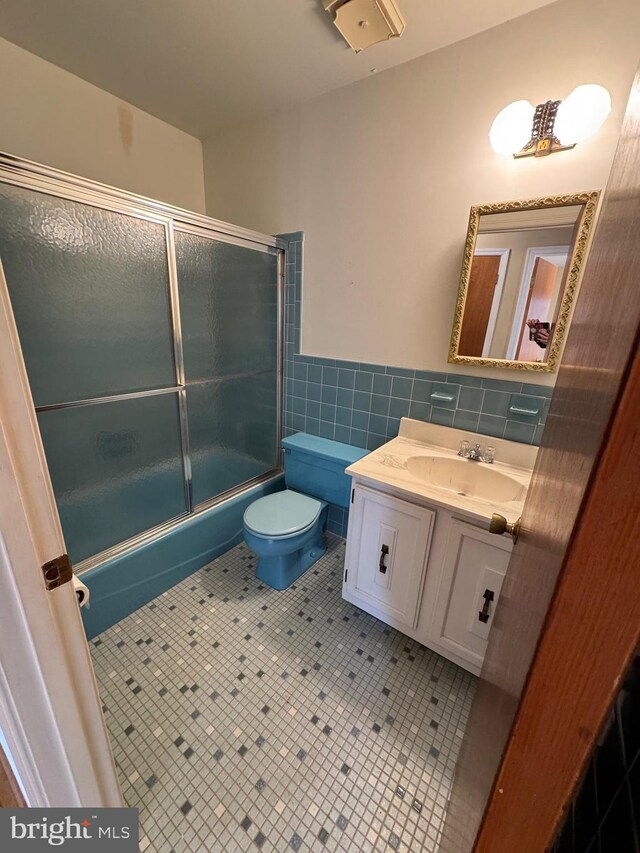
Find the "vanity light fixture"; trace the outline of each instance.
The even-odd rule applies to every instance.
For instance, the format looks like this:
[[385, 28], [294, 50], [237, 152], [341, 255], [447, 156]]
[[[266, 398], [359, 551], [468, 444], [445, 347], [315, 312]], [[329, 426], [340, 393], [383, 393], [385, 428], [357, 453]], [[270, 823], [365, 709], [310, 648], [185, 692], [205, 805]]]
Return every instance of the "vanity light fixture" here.
[[533, 156], [544, 156], [557, 151], [567, 150], [594, 135], [602, 125], [611, 111], [611, 99], [609, 93], [604, 87], [594, 84], [585, 84], [578, 87], [564, 100], [550, 100], [535, 107], [526, 100], [516, 101], [505, 107], [494, 119], [489, 134], [490, 144], [497, 153], [518, 158]]

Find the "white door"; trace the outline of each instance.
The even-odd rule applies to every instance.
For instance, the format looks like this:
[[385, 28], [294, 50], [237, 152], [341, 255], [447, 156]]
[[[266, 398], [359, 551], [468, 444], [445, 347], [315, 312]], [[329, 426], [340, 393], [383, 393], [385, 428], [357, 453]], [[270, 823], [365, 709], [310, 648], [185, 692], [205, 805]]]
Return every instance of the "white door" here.
[[346, 573], [343, 596], [363, 609], [396, 626], [411, 628], [416, 626], [435, 512], [357, 485], [354, 492], [354, 500], [351, 510], [345, 567]]
[[28, 805], [36, 807], [113, 807], [123, 805], [90, 657], [72, 585], [69, 581], [51, 590], [46, 589], [42, 565], [65, 554], [65, 547], [4, 277], [0, 266], [0, 539], [0, 737]]
[[435, 624], [439, 628], [435, 641], [474, 666], [474, 671], [479, 671], [486, 651], [488, 637], [513, 545], [510, 539], [497, 537], [480, 528], [458, 520], [452, 520], [445, 555], [441, 585], [437, 603]]

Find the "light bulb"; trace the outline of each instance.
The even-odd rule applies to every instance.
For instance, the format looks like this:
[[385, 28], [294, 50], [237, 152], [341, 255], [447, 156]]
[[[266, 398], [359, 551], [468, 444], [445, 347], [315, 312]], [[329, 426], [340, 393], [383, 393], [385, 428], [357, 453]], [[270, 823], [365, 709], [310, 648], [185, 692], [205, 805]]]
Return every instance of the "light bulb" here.
[[578, 87], [559, 105], [553, 131], [562, 145], [571, 145], [583, 141], [594, 135], [602, 125], [611, 111], [611, 99], [609, 93], [604, 87], [594, 84], [585, 84]]
[[508, 105], [497, 115], [492, 124], [489, 134], [490, 144], [495, 151], [502, 155], [509, 156], [521, 150], [531, 138], [532, 126], [535, 108], [529, 101], [519, 100]]

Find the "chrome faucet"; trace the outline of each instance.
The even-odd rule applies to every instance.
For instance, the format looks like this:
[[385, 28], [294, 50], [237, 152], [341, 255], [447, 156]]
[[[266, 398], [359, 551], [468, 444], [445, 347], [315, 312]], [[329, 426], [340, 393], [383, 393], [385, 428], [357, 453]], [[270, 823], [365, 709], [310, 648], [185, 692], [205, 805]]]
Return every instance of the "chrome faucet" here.
[[469, 450], [467, 454], [466, 458], [473, 461], [482, 461], [482, 454], [481, 445], [478, 443], [476, 443], [475, 447]]
[[495, 457], [495, 448], [492, 446], [487, 446], [486, 450], [484, 453], [481, 446], [478, 442], [473, 448], [469, 448], [469, 441], [462, 441], [458, 451], [458, 455], [463, 458], [473, 461], [483, 462], [487, 464], [493, 464]]

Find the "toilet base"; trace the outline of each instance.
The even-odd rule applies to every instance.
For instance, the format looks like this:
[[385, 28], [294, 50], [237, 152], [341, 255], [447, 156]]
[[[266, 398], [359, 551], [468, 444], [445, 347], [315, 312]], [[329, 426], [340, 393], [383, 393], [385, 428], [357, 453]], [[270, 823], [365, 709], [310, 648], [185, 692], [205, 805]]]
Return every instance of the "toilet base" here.
[[259, 557], [258, 564], [256, 568], [256, 577], [264, 583], [277, 590], [283, 590], [289, 587], [321, 557], [327, 550], [321, 534], [313, 544], [302, 550], [291, 554], [269, 557]]
[[[281, 590], [288, 588], [321, 557], [325, 554], [327, 549], [323, 537], [323, 529], [326, 523], [327, 507], [325, 506], [313, 528], [309, 531], [298, 541], [296, 549], [287, 553], [273, 553], [284, 549], [285, 543], [279, 543], [275, 540], [259, 540], [245, 529], [244, 538], [247, 545], [258, 557], [258, 563], [256, 569], [256, 577], [261, 581], [274, 589]], [[264, 543], [268, 543], [270, 552], [267, 556], [260, 553], [264, 548]]]

